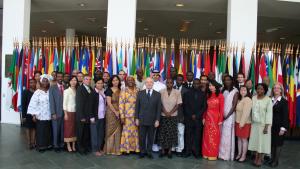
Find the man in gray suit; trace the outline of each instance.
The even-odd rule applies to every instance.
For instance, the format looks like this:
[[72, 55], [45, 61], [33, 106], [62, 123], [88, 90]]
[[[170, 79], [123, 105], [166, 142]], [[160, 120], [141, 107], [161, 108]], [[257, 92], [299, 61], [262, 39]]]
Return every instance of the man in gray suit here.
[[155, 131], [155, 130], [159, 125], [160, 116], [161, 112], [161, 97], [160, 93], [154, 90], [153, 89], [153, 79], [149, 78], [147, 78], [145, 82], [146, 88], [146, 89], [139, 92], [137, 97], [136, 104], [135, 113], [136, 121], [136, 125], [139, 126], [140, 132], [140, 148], [141, 152], [140, 154], [140, 158], [144, 158], [147, 152], [148, 157], [151, 159], [153, 158], [152, 153], [152, 148]]
[[52, 128], [53, 140], [53, 144], [55, 152], [60, 152], [60, 151], [64, 146], [64, 136], [63, 132], [64, 130], [63, 123], [64, 119], [63, 108], [63, 97], [64, 87], [62, 82], [63, 78], [63, 73], [61, 72], [57, 72], [56, 78], [57, 82], [57, 84], [51, 86], [49, 90], [50, 112], [51, 110], [52, 118]]

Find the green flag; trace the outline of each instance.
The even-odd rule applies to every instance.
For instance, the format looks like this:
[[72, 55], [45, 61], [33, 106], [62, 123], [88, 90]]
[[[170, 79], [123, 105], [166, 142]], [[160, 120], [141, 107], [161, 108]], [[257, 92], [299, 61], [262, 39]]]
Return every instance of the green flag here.
[[132, 71], [130, 73], [133, 77], [135, 75], [136, 69], [136, 48], [133, 49], [132, 58], [131, 66], [130, 70]]

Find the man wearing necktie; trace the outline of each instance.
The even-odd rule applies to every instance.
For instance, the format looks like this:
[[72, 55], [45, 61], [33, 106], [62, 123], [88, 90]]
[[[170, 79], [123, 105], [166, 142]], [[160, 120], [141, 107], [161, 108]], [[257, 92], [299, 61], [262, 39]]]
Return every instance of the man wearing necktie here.
[[190, 71], [186, 73], [188, 74], [186, 75], [187, 77], [187, 81], [182, 85], [188, 89], [192, 89], [193, 87], [194, 73]]
[[161, 110], [161, 97], [160, 93], [154, 90], [153, 89], [153, 79], [149, 78], [147, 78], [145, 82], [146, 87], [147, 88], [139, 92], [136, 100], [135, 115], [136, 121], [136, 125], [139, 126], [140, 134], [140, 158], [144, 158], [145, 154], [146, 155], [151, 159], [153, 158], [152, 153], [152, 148], [154, 140], [155, 130], [159, 125], [160, 116]]
[[63, 106], [63, 93], [64, 89], [62, 81], [63, 79], [63, 73], [61, 72], [57, 72], [56, 77], [57, 84], [51, 86], [49, 90], [49, 95], [50, 109], [52, 116], [52, 127], [53, 141], [53, 145], [55, 152], [59, 152], [64, 146], [64, 136], [63, 132], [64, 130], [63, 123], [64, 119]]

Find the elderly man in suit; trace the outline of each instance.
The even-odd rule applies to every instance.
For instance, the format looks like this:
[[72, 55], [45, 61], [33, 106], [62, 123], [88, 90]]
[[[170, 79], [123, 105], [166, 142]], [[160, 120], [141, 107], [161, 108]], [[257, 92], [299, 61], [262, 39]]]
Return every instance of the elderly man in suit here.
[[146, 152], [148, 156], [151, 160], [153, 158], [152, 153], [152, 149], [155, 131], [155, 130], [159, 125], [160, 116], [161, 110], [161, 97], [160, 93], [154, 90], [153, 89], [153, 79], [149, 78], [147, 78], [145, 82], [146, 88], [146, 89], [139, 92], [137, 97], [135, 110], [136, 124], [140, 129], [140, 148], [141, 152], [140, 154], [140, 158], [143, 158], [146, 154]]
[[60, 151], [64, 146], [64, 135], [63, 133], [64, 129], [63, 124], [64, 120], [63, 105], [63, 94], [64, 90], [63, 81], [63, 73], [61, 72], [57, 72], [56, 77], [56, 79], [57, 83], [51, 86], [49, 90], [49, 95], [50, 109], [52, 117], [52, 131], [53, 137], [52, 135], [53, 141], [53, 145], [55, 152], [60, 152]]
[[76, 92], [76, 119], [77, 139], [77, 143], [80, 155], [81, 154], [86, 154], [90, 151], [91, 147], [90, 130], [90, 123], [95, 123], [94, 112], [94, 107], [96, 100], [94, 99], [95, 91], [92, 89], [91, 84], [91, 78], [88, 74], [83, 76], [83, 85], [79, 86]]

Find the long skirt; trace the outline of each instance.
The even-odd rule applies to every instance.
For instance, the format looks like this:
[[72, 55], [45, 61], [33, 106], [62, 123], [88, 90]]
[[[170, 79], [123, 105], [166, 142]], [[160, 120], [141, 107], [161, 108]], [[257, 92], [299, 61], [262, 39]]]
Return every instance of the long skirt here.
[[138, 127], [136, 126], [134, 117], [129, 117], [125, 118], [125, 123], [123, 126], [122, 134], [121, 138], [120, 151], [123, 152], [129, 153], [132, 152], [140, 152], [139, 146], [139, 142]]
[[178, 136], [177, 121], [177, 117], [169, 117], [161, 116], [160, 127], [158, 134], [158, 141], [159, 145], [163, 148], [169, 148], [176, 147], [178, 143]]
[[50, 147], [52, 143], [51, 142], [51, 124], [51, 120], [37, 120], [36, 125], [36, 136], [37, 148], [40, 150], [46, 149]]
[[106, 128], [105, 132], [106, 136], [105, 135], [106, 140], [105, 143], [104, 150], [106, 154], [118, 155], [122, 154], [120, 152], [121, 131], [121, 123], [120, 121], [110, 109], [108, 109], [106, 113]]
[[75, 127], [75, 113], [73, 112], [68, 112], [68, 120], [64, 120], [64, 142], [73, 142], [77, 140], [76, 136]]

